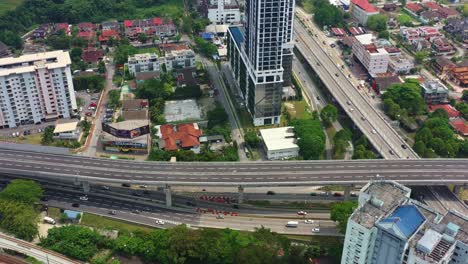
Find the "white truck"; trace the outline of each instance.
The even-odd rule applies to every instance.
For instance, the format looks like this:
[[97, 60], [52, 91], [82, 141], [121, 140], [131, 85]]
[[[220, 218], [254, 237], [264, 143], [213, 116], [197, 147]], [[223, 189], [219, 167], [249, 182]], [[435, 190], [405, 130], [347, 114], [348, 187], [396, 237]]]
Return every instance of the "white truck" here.
[[298, 227], [299, 222], [297, 221], [288, 221], [286, 225], [286, 227], [290, 227], [294, 228]]
[[44, 217], [43, 220], [44, 222], [50, 224], [55, 225], [56, 223], [56, 222], [53, 218], [49, 217]]

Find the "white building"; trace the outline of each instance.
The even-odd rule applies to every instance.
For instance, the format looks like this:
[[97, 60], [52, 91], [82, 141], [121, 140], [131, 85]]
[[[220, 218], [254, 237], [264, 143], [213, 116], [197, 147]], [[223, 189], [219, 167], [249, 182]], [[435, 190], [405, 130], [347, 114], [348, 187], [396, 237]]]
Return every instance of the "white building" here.
[[417, 201], [410, 199], [411, 190], [393, 181], [379, 181], [370, 183], [363, 187], [360, 193], [358, 207], [348, 219], [346, 234], [341, 264], [378, 264], [382, 263], [407, 264], [425, 264], [466, 263], [468, 255], [467, 251], [468, 237], [467, 233], [468, 227], [468, 216], [450, 210], [444, 215]]
[[386, 73], [387, 71], [389, 60], [389, 55], [385, 48], [380, 48], [375, 45], [374, 40], [372, 34], [363, 34], [355, 37], [357, 41], [354, 41], [352, 48], [353, 53], [356, 57], [363, 65], [367, 70], [371, 76], [381, 73]]
[[352, 17], [358, 21], [361, 25], [366, 25], [367, 23], [368, 18], [373, 15], [379, 14], [379, 10], [374, 6], [367, 1], [368, 0], [351, 0], [350, 11], [352, 15]]
[[408, 74], [415, 66], [412, 59], [411, 59], [404, 55], [398, 55], [396, 56], [390, 56], [389, 65], [389, 67], [393, 72], [403, 74]]
[[239, 24], [241, 21], [241, 12], [238, 4], [236, 0], [211, 0], [208, 8], [208, 12], [207, 16], [211, 23], [216, 24]]
[[133, 75], [136, 75], [137, 73], [146, 72], [160, 72], [162, 64], [164, 64], [164, 58], [159, 57], [157, 54], [153, 53], [147, 53], [143, 54], [137, 54], [130, 56], [129, 56], [127, 65], [128, 65], [129, 72]]
[[10, 57], [0, 59], [0, 128], [9, 128], [16, 127], [22, 124], [37, 124], [43, 121], [51, 120], [59, 118], [69, 118], [73, 116], [77, 113], [77, 107], [71, 72], [70, 69], [71, 61], [68, 52], [60, 51], [48, 52], [24, 55], [16, 58]]
[[167, 70], [170, 70], [178, 68], [192, 68], [196, 66], [195, 61], [195, 54], [192, 50], [188, 49], [185, 49], [181, 50], [173, 50], [165, 54], [164, 60], [166, 64]]
[[265, 151], [269, 160], [274, 160], [291, 158], [299, 156], [299, 148], [297, 144], [296, 145], [296, 140], [293, 127], [278, 127], [280, 128], [263, 129], [259, 130], [264, 143]]
[[78, 126], [79, 121], [75, 119], [58, 119], [53, 132], [53, 137], [56, 139], [70, 139], [68, 140], [76, 139], [74, 140], [79, 139], [81, 131], [79, 127]]

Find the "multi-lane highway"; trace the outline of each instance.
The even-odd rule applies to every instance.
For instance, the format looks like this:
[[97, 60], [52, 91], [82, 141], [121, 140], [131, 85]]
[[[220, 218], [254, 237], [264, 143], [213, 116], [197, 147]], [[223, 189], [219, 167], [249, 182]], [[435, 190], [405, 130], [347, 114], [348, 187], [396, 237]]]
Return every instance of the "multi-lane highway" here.
[[281, 186], [304, 185], [347, 184], [363, 184], [371, 180], [394, 180], [404, 184], [417, 185], [434, 185], [455, 184], [460, 185], [468, 183], [468, 160], [464, 159], [375, 160], [343, 161], [299, 161], [277, 162], [236, 162], [214, 163], [204, 162], [194, 163], [146, 162], [115, 160], [42, 153], [0, 148], [0, 172], [4, 174], [28, 176], [34, 178], [50, 178], [66, 180], [89, 181], [160, 185], [197, 185], [206, 186], [210, 185], [221, 186]]
[[296, 19], [294, 27], [296, 40], [296, 47], [304, 56], [306, 60], [316, 72], [338, 102], [374, 146], [377, 151], [386, 159], [416, 159], [419, 157], [410, 147], [373, 107], [363, 95], [359, 93], [342, 71], [341, 66], [343, 62], [334, 61], [327, 50], [329, 45], [318, 39], [318, 35], [305, 26], [309, 22], [307, 17], [304, 17], [302, 13], [297, 12], [299, 19]]

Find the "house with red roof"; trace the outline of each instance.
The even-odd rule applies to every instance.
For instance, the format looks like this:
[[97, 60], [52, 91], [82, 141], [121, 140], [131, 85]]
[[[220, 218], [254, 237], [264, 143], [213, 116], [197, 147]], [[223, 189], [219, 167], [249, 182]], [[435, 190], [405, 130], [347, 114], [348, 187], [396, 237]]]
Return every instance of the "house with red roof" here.
[[436, 50], [437, 55], [448, 54], [455, 52], [455, 50], [451, 43], [444, 37], [437, 37], [432, 39], [432, 47], [435, 52]]
[[128, 38], [133, 40], [137, 39], [138, 35], [142, 33], [147, 35], [149, 37], [155, 36], [164, 37], [168, 37], [173, 36], [177, 34], [176, 28], [172, 20], [164, 20], [158, 17], [155, 17], [150, 19], [136, 20], [124, 20], [124, 33]]
[[95, 47], [90, 47], [83, 49], [82, 56], [83, 61], [89, 63], [96, 63], [102, 59], [104, 55], [104, 54], [103, 50], [94, 48]]
[[99, 42], [102, 44], [107, 44], [111, 38], [115, 40], [120, 40], [120, 34], [117, 30], [111, 29], [107, 29], [109, 30], [102, 30], [101, 34], [99, 36]]
[[64, 31], [66, 35], [70, 35], [71, 33], [70, 25], [67, 23], [58, 23], [54, 25], [54, 30], [57, 34], [57, 32], [62, 30], [63, 31]]
[[375, 6], [371, 4], [366, 0], [351, 0], [350, 11], [352, 15], [353, 18], [357, 20], [359, 24], [364, 25], [368, 24], [367, 23], [368, 18], [373, 15], [379, 14], [379, 10]]
[[345, 35], [346, 33], [344, 29], [340, 28], [331, 28], [331, 30], [335, 36], [341, 37]]
[[427, 1], [429, 2], [423, 2], [422, 5], [429, 10], [434, 11], [441, 9], [442, 7], [436, 3], [431, 1]]
[[186, 123], [176, 125], [168, 124], [157, 126], [156, 127], [158, 130], [157, 134], [159, 138], [159, 148], [168, 151], [175, 151], [179, 149], [191, 150], [195, 153], [200, 153], [200, 143], [199, 139], [202, 134], [202, 130], [199, 128], [197, 123]]
[[450, 119], [454, 118], [458, 118], [460, 116], [460, 112], [454, 108], [454, 107], [449, 104], [440, 104], [436, 105], [429, 105], [428, 108], [430, 113], [431, 113], [438, 109], [442, 109], [446, 111]]
[[418, 17], [420, 12], [421, 12], [425, 9], [419, 4], [417, 3], [407, 3], [405, 7], [404, 8], [405, 10], [415, 17]]
[[462, 118], [458, 118], [450, 121], [450, 124], [456, 132], [460, 135], [465, 137], [468, 136], [468, 123]]
[[350, 34], [354, 36], [361, 35], [366, 33], [365, 30], [361, 27], [351, 27], [347, 30], [349, 30]]

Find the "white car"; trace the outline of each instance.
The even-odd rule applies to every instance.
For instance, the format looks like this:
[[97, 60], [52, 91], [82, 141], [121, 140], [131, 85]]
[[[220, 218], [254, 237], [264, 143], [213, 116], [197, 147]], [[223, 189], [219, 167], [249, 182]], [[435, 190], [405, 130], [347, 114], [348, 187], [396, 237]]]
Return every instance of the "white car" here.
[[164, 225], [166, 223], [162, 220], [156, 220], [156, 224], [160, 225]]
[[316, 228], [312, 228], [312, 233], [319, 233], [320, 232], [320, 228], [318, 227], [314, 227]]
[[82, 196], [81, 195], [80, 200], [85, 201], [89, 200], [87, 199], [89, 198], [85, 195], [86, 196]]
[[313, 221], [315, 220], [308, 219], [304, 220], [304, 223], [307, 224], [312, 224], [315, 222]]
[[299, 215], [305, 215], [303, 216], [307, 215], [307, 212], [303, 211], [300, 211], [296, 213]]
[[375, 129], [371, 129], [373, 130], [371, 131], [374, 135], [375, 134], [377, 133]]

